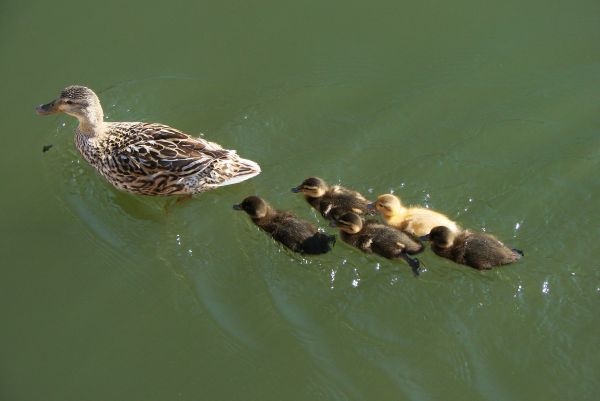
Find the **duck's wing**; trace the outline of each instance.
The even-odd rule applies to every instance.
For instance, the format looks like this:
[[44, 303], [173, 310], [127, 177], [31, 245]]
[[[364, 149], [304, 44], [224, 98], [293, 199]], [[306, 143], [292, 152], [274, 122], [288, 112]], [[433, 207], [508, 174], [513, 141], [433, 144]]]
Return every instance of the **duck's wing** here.
[[[162, 172], [177, 173], [182, 176], [197, 174], [213, 164], [216, 160], [229, 158], [233, 156], [237, 158], [235, 151], [224, 149], [217, 145], [199, 138], [195, 138], [171, 127], [165, 125], [150, 123], [138, 123], [127, 128], [127, 134], [122, 136], [123, 140], [113, 155], [118, 157], [119, 164], [128, 164], [132, 167], [142, 168], [148, 175]], [[117, 125], [116, 129], [123, 129]]]

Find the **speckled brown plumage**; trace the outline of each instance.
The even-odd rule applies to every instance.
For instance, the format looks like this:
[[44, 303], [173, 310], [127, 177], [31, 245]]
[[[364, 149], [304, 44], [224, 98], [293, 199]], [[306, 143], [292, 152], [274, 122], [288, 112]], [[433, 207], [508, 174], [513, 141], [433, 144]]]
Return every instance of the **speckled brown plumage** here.
[[260, 167], [254, 162], [239, 157], [234, 150], [223, 149], [220, 145], [200, 138], [195, 138], [169, 126], [155, 123], [131, 122], [104, 122], [100, 103], [95, 93], [88, 88], [80, 86], [71, 86], [63, 90], [60, 97], [52, 102], [38, 107], [38, 114], [50, 114], [56, 112], [64, 112], [78, 118], [80, 123], [75, 132], [75, 143], [77, 148], [89, 163], [116, 188], [136, 194], [149, 195], [187, 195], [202, 192], [222, 186], [237, 183], [255, 176], [260, 173]]

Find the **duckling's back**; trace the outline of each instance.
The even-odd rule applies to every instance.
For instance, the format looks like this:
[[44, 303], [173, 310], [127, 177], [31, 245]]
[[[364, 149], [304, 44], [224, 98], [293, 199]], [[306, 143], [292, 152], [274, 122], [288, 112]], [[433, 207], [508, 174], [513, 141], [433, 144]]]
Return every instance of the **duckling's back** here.
[[416, 207], [407, 209], [407, 211], [400, 221], [391, 220], [390, 224], [400, 229], [408, 232], [417, 236], [422, 236], [428, 234], [434, 227], [441, 226], [447, 226], [451, 231], [456, 232], [460, 229], [457, 224], [444, 215], [435, 211], [424, 208]]
[[520, 259], [521, 254], [503, 244], [503, 243], [493, 236], [485, 233], [472, 233], [467, 238], [465, 244], [466, 244], [464, 256], [465, 264], [480, 269], [490, 269], [495, 267], [512, 263]]
[[406, 233], [382, 224], [374, 220], [366, 220], [363, 224], [362, 230], [356, 234], [341, 233], [343, 240], [349, 244], [366, 252], [370, 252], [375, 253], [390, 259], [397, 259], [403, 251], [408, 254], [415, 254], [423, 251], [423, 246], [419, 240]]
[[452, 246], [446, 249], [440, 248], [433, 248], [434, 252], [439, 255], [459, 263], [481, 270], [485, 270], [515, 262], [521, 258], [521, 253], [508, 247], [492, 235], [478, 232], [464, 231], [457, 236]]
[[293, 251], [308, 254], [322, 254], [331, 250], [331, 245], [335, 243], [335, 236], [329, 235], [319, 232], [315, 226], [308, 222], [300, 219], [288, 212], [284, 212], [278, 211], [264, 219], [258, 220], [254, 222], [265, 231], [271, 234], [272, 238]]
[[424, 248], [423, 244], [416, 238], [410, 234], [382, 224], [372, 224], [366, 227], [367, 231], [372, 233], [374, 239], [373, 243], [374, 251], [384, 257], [391, 258], [397, 257], [399, 246], [403, 248], [404, 252], [411, 255], [421, 252]]
[[326, 218], [332, 221], [333, 217], [330, 212], [335, 209], [337, 214], [341, 215], [348, 212], [352, 212], [361, 215], [367, 214], [369, 201], [364, 196], [358, 192], [337, 185], [329, 188], [327, 192], [320, 198], [318, 202], [310, 203]]

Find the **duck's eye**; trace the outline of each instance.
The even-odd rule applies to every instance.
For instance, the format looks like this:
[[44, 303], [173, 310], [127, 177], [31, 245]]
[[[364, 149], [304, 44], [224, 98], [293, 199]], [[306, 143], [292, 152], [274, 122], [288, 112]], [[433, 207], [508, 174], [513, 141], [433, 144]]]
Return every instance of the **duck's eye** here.
[[68, 100], [64, 103], [71, 105], [73, 104], [73, 101], [69, 100]]

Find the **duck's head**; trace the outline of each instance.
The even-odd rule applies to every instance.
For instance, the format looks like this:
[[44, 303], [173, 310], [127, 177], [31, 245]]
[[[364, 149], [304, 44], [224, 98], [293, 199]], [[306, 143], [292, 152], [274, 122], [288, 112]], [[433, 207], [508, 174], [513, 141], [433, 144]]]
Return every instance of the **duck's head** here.
[[331, 225], [337, 227], [341, 230], [349, 234], [355, 234], [361, 231], [363, 227], [363, 221], [361, 217], [354, 213], [350, 212], [344, 214], [337, 219], [332, 221]]
[[305, 180], [298, 186], [291, 189], [295, 193], [301, 192], [310, 197], [317, 198], [322, 197], [328, 189], [328, 186], [325, 181], [320, 178], [316, 177], [310, 177]]
[[451, 246], [454, 242], [455, 237], [455, 233], [446, 226], [437, 226], [432, 229], [429, 234], [424, 236], [420, 237], [420, 240], [425, 241], [430, 241], [438, 247], [443, 248], [447, 248]]
[[376, 201], [368, 205], [368, 209], [375, 209], [385, 216], [388, 217], [392, 216], [400, 212], [402, 206], [399, 198], [391, 194], [385, 194], [379, 196]]
[[96, 125], [102, 122], [103, 114], [100, 102], [96, 94], [90, 89], [84, 86], [73, 85], [65, 88], [61, 91], [60, 97], [48, 103], [37, 106], [36, 110], [39, 115], [47, 115], [62, 112], [75, 117], [82, 123]]
[[260, 219], [266, 216], [270, 208], [269, 204], [261, 198], [256, 196], [248, 196], [239, 204], [233, 205], [233, 209], [238, 210], [242, 210], [246, 212], [251, 218], [256, 219]]

